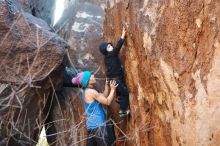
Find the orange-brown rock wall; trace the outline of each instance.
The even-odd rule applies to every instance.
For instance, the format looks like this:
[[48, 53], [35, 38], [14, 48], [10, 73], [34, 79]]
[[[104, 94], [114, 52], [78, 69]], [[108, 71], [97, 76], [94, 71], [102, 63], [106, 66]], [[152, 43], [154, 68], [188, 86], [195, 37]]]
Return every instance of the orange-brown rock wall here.
[[127, 27], [127, 35], [126, 42], [120, 54], [124, 64], [126, 81], [130, 91], [130, 97], [131, 117], [126, 123], [125, 129], [127, 136], [127, 141], [123, 142], [127, 145], [139, 145], [172, 146], [181, 145], [219, 145], [220, 141], [219, 137], [220, 131], [218, 124], [220, 120], [219, 99], [220, 93], [218, 89], [220, 82], [218, 76], [220, 72], [219, 67], [219, 53], [220, 45], [219, 41], [220, 7], [220, 2], [216, 0], [207, 0], [203, 1], [199, 0], [187, 0], [183, 1], [167, 0], [152, 0], [118, 1], [114, 2], [109, 0], [105, 11], [104, 34], [104, 40], [116, 42], [120, 35], [123, 25]]

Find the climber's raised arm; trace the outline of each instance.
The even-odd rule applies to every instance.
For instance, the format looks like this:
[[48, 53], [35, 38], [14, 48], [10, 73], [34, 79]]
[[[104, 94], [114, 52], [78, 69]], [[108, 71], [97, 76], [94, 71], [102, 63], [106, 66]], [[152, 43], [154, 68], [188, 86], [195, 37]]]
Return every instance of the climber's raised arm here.
[[114, 49], [113, 52], [117, 54], [119, 53], [121, 48], [123, 44], [125, 39], [126, 31], [125, 27], [123, 27], [122, 34]]
[[116, 83], [116, 81], [110, 81], [110, 88], [111, 88], [110, 92], [108, 96], [103, 95], [105, 94], [99, 93], [95, 90], [93, 90], [91, 91], [90, 95], [93, 99], [98, 101], [99, 103], [107, 105], [110, 105], [114, 97], [116, 87], [118, 86]]

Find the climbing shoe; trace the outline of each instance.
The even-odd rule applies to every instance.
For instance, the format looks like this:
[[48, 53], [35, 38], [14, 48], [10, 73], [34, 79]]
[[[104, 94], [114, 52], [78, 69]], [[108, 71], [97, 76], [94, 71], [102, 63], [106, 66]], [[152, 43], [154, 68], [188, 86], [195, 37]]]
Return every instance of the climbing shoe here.
[[120, 101], [118, 97], [116, 100], [116, 103], [120, 104], [121, 101]]
[[120, 115], [118, 116], [122, 118], [123, 117], [129, 116], [128, 115], [130, 114], [130, 110], [126, 110], [124, 111], [120, 110], [118, 114]]

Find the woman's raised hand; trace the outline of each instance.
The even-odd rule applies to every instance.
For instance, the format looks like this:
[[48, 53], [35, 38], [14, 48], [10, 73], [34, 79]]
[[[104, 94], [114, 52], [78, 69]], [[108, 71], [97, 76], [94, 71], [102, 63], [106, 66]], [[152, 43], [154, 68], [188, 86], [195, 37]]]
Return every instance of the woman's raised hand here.
[[118, 85], [115, 80], [111, 80], [110, 82], [110, 86], [111, 90], [115, 90]]

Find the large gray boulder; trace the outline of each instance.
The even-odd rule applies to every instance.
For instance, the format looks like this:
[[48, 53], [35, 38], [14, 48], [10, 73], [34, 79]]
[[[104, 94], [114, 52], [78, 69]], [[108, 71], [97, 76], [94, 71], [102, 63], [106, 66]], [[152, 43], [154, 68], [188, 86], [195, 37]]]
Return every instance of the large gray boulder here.
[[65, 51], [69, 46], [53, 32], [46, 22], [27, 13], [20, 9], [17, 2], [0, 0], [0, 61], [1, 59], [0, 68], [0, 136], [0, 145], [8, 145], [12, 146], [28, 145], [32, 146], [36, 144], [38, 139], [39, 133], [48, 116], [50, 109], [50, 104], [52, 100], [50, 97], [54, 94], [56, 90], [62, 87], [62, 79], [64, 67]]

